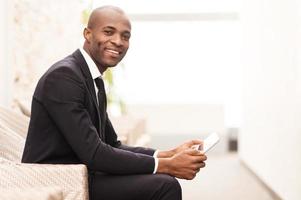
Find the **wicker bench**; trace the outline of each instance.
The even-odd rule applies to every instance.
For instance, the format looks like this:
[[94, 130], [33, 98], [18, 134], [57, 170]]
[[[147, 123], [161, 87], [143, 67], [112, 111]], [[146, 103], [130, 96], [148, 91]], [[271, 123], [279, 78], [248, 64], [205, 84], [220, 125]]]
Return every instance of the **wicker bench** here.
[[88, 200], [88, 177], [86, 165], [60, 165], [38, 164], [26, 164], [20, 163], [25, 141], [25, 137], [29, 121], [27, 117], [9, 110], [2, 107], [0, 109], [0, 189], [0, 200], [9, 199], [28, 199], [32, 200], [36, 199], [59, 200], [63, 199], [68, 200]]

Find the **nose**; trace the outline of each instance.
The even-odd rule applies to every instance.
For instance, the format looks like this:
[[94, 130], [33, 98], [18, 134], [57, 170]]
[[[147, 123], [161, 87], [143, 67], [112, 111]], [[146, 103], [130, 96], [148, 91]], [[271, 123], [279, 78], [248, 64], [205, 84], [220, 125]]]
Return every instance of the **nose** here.
[[122, 46], [123, 44], [123, 42], [121, 36], [118, 34], [114, 34], [112, 38], [111, 37], [111, 42], [117, 46]]

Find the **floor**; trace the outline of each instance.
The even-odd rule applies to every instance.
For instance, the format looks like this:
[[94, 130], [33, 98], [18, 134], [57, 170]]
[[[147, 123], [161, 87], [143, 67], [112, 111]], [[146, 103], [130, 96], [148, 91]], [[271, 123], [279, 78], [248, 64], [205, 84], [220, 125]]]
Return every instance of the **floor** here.
[[182, 186], [183, 194], [183, 200], [195, 200], [199, 199], [204, 200], [269, 200], [275, 200], [272, 195], [262, 184], [240, 161], [236, 153], [220, 155], [208, 155], [208, 159], [206, 163], [206, 167], [198, 173], [197, 177], [193, 181], [179, 180]]
[[[240, 161], [237, 153], [227, 153], [227, 149], [226, 140], [222, 140], [212, 151], [208, 152], [206, 164], [206, 167], [199, 172], [195, 179], [190, 181], [184, 180], [179, 180], [182, 187], [183, 195], [183, 200], [279, 200], [279, 198], [275, 197], [251, 171]], [[174, 137], [170, 138], [160, 136], [152, 138], [151, 146], [158, 149], [168, 149], [176, 144], [181, 144], [180, 140], [184, 142], [187, 138]]]

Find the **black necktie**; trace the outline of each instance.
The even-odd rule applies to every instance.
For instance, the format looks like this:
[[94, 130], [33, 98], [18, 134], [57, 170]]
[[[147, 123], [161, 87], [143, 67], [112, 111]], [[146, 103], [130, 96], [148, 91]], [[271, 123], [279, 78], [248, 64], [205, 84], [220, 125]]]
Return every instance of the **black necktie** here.
[[98, 97], [98, 103], [100, 112], [101, 124], [101, 133], [104, 139], [105, 133], [104, 135], [106, 120], [106, 114], [107, 102], [105, 90], [103, 79], [98, 77], [98, 78], [95, 79], [95, 82], [98, 89], [97, 95]]

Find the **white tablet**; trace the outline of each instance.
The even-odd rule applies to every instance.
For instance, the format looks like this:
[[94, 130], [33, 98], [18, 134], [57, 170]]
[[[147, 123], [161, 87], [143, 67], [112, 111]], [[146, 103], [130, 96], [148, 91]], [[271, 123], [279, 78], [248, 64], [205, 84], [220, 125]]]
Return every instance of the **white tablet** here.
[[198, 148], [198, 150], [203, 151], [205, 153], [207, 152], [218, 143], [220, 139], [217, 133], [213, 132], [215, 133], [211, 133], [203, 142], [203, 145], [199, 145]]

